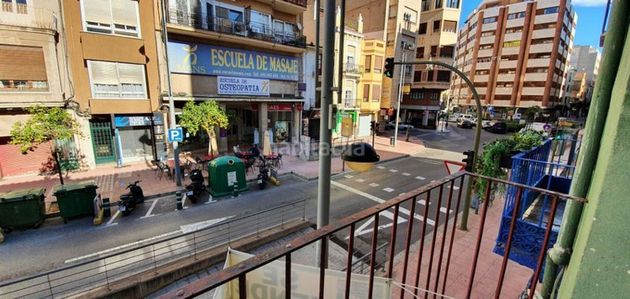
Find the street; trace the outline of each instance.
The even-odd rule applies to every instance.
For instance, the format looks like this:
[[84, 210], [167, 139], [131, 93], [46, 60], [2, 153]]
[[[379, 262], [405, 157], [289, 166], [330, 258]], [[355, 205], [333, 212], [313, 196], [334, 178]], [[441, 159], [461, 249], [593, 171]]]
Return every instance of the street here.
[[[147, 200], [129, 216], [123, 217], [112, 208], [112, 217], [107, 218], [102, 226], [93, 226], [91, 217], [75, 220], [64, 225], [60, 222], [48, 223], [38, 230], [14, 231], [0, 247], [0, 271], [2, 280], [33, 274], [138, 246], [144, 243], [183, 233], [201, 225], [208, 226], [240, 215], [274, 207], [287, 202], [305, 201], [305, 211], [295, 211], [300, 218], [305, 212], [307, 218], [314, 221], [316, 217], [317, 181], [305, 181], [290, 175], [282, 177], [282, 186], [258, 190], [256, 186], [251, 186], [249, 191], [236, 198], [224, 197], [212, 202], [205, 198], [194, 204], [186, 201], [184, 211], [176, 211], [174, 195]], [[381, 163], [368, 172], [360, 173], [347, 172], [334, 176], [331, 189], [331, 220], [338, 219], [415, 189], [447, 175], [443, 160], [417, 156]], [[450, 133], [429, 132], [425, 130], [414, 130], [413, 135], [418, 137], [431, 150], [461, 151], [471, 147], [473, 130], [452, 128]], [[447, 206], [448, 189], [444, 189], [440, 212], [440, 224], [448, 211], [451, 218], [456, 199], [461, 187], [457, 183], [454, 188], [452, 206]], [[389, 213], [381, 213], [379, 240], [389, 240], [388, 234], [392, 223], [393, 208]], [[398, 234], [406, 233], [405, 223], [409, 221], [411, 206], [401, 205]], [[355, 235], [367, 243], [371, 237], [372, 223], [368, 220], [356, 230]], [[437, 204], [432, 203], [427, 212], [427, 235], [435, 226]], [[418, 198], [413, 221], [424, 221], [424, 198]], [[484, 142], [499, 136], [483, 132]], [[431, 200], [437, 200], [437, 194], [433, 194]], [[413, 233], [416, 240], [420, 234]], [[337, 236], [342, 240], [348, 235], [344, 236]], [[397, 245], [398, 252], [403, 246]]]

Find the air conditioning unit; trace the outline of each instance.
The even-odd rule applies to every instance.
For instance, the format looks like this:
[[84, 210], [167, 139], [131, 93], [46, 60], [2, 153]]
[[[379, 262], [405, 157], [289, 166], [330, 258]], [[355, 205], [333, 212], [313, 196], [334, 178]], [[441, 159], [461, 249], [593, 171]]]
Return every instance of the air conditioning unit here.
[[242, 35], [246, 35], [247, 33], [247, 29], [245, 24], [241, 23], [234, 23], [233, 28], [233, 32], [236, 34]]

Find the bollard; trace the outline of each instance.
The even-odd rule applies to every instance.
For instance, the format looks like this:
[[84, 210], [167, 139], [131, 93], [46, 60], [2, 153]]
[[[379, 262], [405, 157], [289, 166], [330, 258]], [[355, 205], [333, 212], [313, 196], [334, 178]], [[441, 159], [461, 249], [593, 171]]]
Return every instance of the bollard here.
[[177, 210], [182, 210], [183, 208], [182, 194], [181, 191], [176, 191], [176, 196]]
[[111, 215], [111, 205], [109, 199], [110, 198], [103, 198], [102, 201], [102, 208], [104, 212], [103, 216], [106, 217], [110, 217]]
[[233, 185], [233, 197], [237, 197], [239, 196], [238, 191], [238, 182], [235, 182]]

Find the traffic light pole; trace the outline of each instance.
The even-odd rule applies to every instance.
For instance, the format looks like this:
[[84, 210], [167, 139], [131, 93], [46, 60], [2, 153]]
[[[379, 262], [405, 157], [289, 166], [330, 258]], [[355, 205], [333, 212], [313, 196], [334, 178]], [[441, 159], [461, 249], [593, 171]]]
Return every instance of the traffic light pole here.
[[[477, 108], [477, 120], [473, 148], [475, 155], [479, 153], [481, 129], [482, 125], [482, 108], [480, 99], [477, 91], [474, 85], [470, 80], [463, 72], [451, 65], [437, 61], [424, 61], [406, 62], [394, 62], [394, 65], [437, 65], [445, 68], [455, 73], [464, 80], [472, 92]], [[467, 224], [468, 220], [472, 194], [472, 190], [474, 183], [472, 176], [469, 176], [464, 205], [463, 212], [460, 224], [460, 230], [467, 230]], [[475, 161], [477, 157], [475, 156], [472, 162], [472, 168], [471, 172], [475, 171]]]
[[402, 49], [402, 63], [400, 66], [400, 70], [399, 83], [397, 101], [396, 116], [394, 121], [395, 123], [394, 141], [393, 146], [395, 147], [397, 144], [397, 139], [399, 127], [400, 109], [401, 102], [403, 93], [404, 79], [404, 69], [406, 58], [406, 54], [405, 50], [406, 50], [403, 46]]

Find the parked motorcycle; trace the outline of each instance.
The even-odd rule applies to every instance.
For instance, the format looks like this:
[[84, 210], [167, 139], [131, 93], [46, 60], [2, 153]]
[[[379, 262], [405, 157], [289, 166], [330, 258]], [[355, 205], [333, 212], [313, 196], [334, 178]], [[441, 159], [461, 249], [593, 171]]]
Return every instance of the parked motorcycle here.
[[258, 186], [261, 190], [266, 188], [267, 182], [269, 179], [270, 164], [263, 158], [261, 156], [261, 162], [259, 165], [259, 173], [257, 178], [257, 182]]
[[142, 188], [138, 184], [142, 181], [136, 181], [130, 184], [125, 188], [130, 190], [128, 193], [121, 195], [120, 200], [118, 203], [119, 209], [123, 216], [130, 215], [135, 208], [136, 204], [144, 202], [144, 197]]
[[191, 180], [190, 184], [186, 186], [186, 196], [191, 202], [195, 203], [205, 190], [204, 179], [203, 174], [201, 169], [195, 169], [190, 172], [189, 176]]

